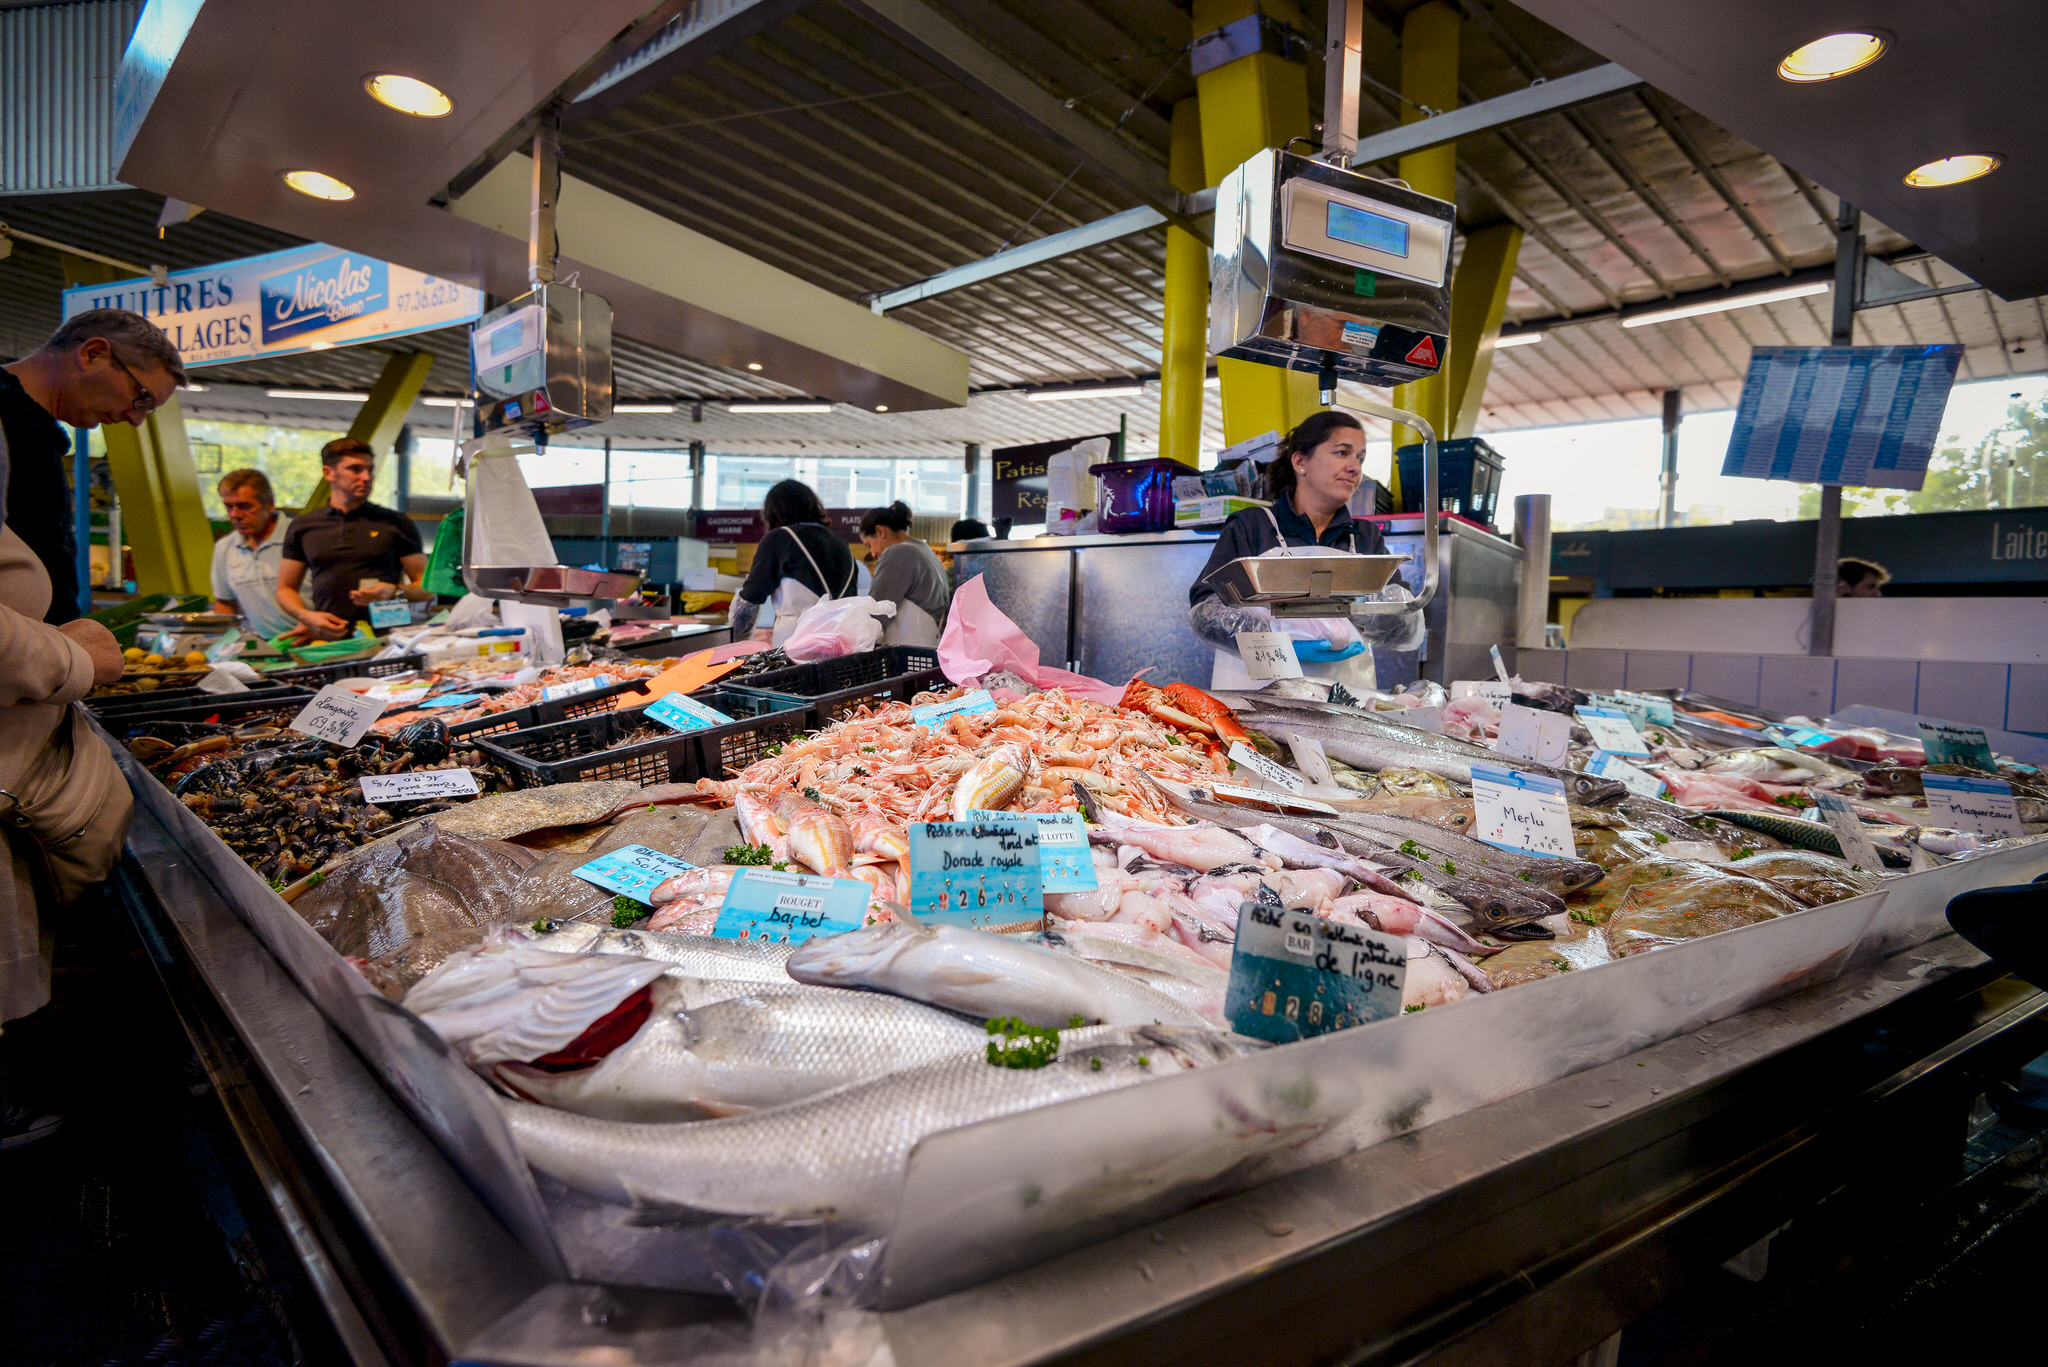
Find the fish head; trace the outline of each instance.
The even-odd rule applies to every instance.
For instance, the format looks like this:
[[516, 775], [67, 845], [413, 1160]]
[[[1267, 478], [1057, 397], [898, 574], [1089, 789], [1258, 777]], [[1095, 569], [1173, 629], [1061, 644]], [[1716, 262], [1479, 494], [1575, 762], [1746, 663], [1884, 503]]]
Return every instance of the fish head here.
[[1626, 787], [1617, 781], [1602, 778], [1581, 772], [1574, 771], [1568, 775], [1565, 786], [1571, 799], [1583, 805], [1595, 806], [1622, 800], [1628, 793]]
[[816, 985], [859, 986], [874, 979], [906, 951], [937, 939], [936, 930], [914, 921], [900, 920], [873, 925], [831, 936], [814, 937], [795, 950], [786, 966], [791, 978]]

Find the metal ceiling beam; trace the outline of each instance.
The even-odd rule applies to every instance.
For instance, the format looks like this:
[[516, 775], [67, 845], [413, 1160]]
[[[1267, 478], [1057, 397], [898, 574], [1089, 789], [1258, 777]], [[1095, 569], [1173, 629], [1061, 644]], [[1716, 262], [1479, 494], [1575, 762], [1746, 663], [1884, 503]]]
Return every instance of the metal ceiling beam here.
[[1125, 185], [1144, 202], [1175, 220], [1184, 217], [1179, 198], [1163, 164], [1156, 163], [1059, 99], [922, 0], [846, 0], [850, 7], [862, 12], [885, 29], [923, 49], [1082, 154], [1090, 162]]
[[1499, 96], [1391, 129], [1358, 142], [1352, 164], [1379, 162], [1442, 145], [1517, 122], [1551, 113], [1638, 86], [1642, 79], [1615, 64], [1606, 64]]
[[1165, 224], [1168, 217], [1150, 206], [1140, 206], [1072, 229], [1050, 235], [937, 274], [907, 286], [880, 294], [869, 300], [872, 311], [880, 313], [1048, 261]]
[[571, 99], [562, 113], [565, 124], [611, 111], [677, 72], [712, 57], [805, 7], [811, 0], [693, 0], [689, 7], [646, 42], [623, 57]]

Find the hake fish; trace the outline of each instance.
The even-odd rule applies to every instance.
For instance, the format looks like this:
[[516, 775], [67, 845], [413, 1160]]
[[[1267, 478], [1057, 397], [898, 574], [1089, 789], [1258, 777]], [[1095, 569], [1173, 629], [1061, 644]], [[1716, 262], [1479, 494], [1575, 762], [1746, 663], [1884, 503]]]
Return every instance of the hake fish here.
[[[1253, 1051], [1257, 1043], [1217, 1032], [1146, 1026], [1063, 1032], [1059, 1058], [1043, 1068], [1020, 1070], [990, 1065], [981, 1054], [963, 1054], [836, 1089], [811, 1098], [736, 1118], [677, 1124], [630, 1123], [594, 1119], [517, 1101], [499, 1100], [514, 1141], [531, 1166], [599, 1200], [677, 1210], [789, 1220], [832, 1217], [858, 1224], [886, 1219], [897, 1206], [912, 1148], [933, 1134], [1131, 1085], [1155, 1077], [1200, 1068]], [[1219, 1125], [1270, 1131], [1270, 1123], [1218, 1103]]]
[[1399, 841], [1413, 840], [1418, 846], [1450, 856], [1459, 867], [1485, 868], [1539, 886], [1561, 896], [1598, 882], [1605, 872], [1596, 864], [1576, 858], [1544, 858], [1501, 849], [1464, 834], [1425, 821], [1370, 813], [1347, 812], [1330, 824], [1361, 827]]
[[1207, 1027], [1202, 1015], [1172, 998], [1114, 971], [1019, 940], [963, 927], [899, 921], [809, 940], [788, 960], [788, 974], [797, 981], [832, 987], [857, 987], [895, 994], [981, 1018], [1012, 1016], [1042, 1027], [1067, 1027], [1077, 1015], [1083, 1023], [1133, 1026], [1159, 1023]]
[[[902, 998], [799, 986], [704, 984], [664, 977], [652, 984], [651, 1014], [635, 1034], [593, 1066], [571, 1071], [545, 1070], [514, 1062], [497, 1063], [490, 1072], [502, 1085], [528, 1099], [586, 1116], [621, 1121], [686, 1121], [787, 1104], [842, 1086], [958, 1054], [986, 1052], [987, 1031], [956, 1016]], [[723, 999], [701, 1002], [707, 990]]]
[[1459, 783], [1470, 784], [1472, 763], [1511, 763], [1516, 767], [1560, 779], [1570, 800], [1589, 806], [1618, 800], [1628, 792], [1620, 783], [1585, 773], [1506, 757], [1483, 747], [1379, 719], [1363, 713], [1298, 700], [1276, 699], [1272, 705], [1247, 711], [1241, 718], [1247, 729], [1276, 738], [1296, 733], [1321, 743], [1327, 756], [1357, 768], [1376, 772], [1389, 768], [1419, 769]]
[[615, 928], [594, 923], [545, 921], [532, 926], [513, 924], [493, 928], [492, 941], [521, 942], [558, 954], [598, 954], [619, 955], [655, 961], [693, 977], [718, 980], [786, 984], [790, 981], [785, 966], [795, 947], [786, 943], [683, 935]]

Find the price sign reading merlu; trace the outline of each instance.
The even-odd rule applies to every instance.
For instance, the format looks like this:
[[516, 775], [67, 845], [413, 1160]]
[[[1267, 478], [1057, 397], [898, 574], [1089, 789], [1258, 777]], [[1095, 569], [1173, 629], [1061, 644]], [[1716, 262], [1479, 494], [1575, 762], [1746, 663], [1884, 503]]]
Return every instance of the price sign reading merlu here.
[[1475, 811], [1475, 828], [1472, 834], [1489, 844], [1551, 857], [1570, 858], [1576, 855], [1569, 811], [1560, 779], [1476, 762], [1472, 766], [1472, 782]]

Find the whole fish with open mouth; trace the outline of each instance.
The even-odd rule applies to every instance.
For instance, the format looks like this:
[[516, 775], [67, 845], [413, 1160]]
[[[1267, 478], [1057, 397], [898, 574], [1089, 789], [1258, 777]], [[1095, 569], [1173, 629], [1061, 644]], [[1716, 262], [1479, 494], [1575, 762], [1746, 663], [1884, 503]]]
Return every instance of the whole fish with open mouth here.
[[1426, 821], [1360, 812], [1345, 812], [1328, 824], [1363, 828], [1449, 856], [1461, 868], [1468, 866], [1487, 868], [1546, 889], [1561, 896], [1598, 882], [1605, 873], [1597, 864], [1575, 858], [1549, 858], [1500, 849], [1475, 838]]
[[1854, 796], [1862, 793], [1864, 786], [1862, 775], [1813, 754], [1782, 747], [1758, 747], [1726, 751], [1707, 757], [1699, 770], [1709, 774], [1732, 774], [1762, 782], [1802, 786]]
[[1570, 800], [1590, 806], [1619, 800], [1628, 791], [1621, 783], [1581, 772], [1511, 758], [1470, 743], [1375, 718], [1368, 714], [1298, 700], [1274, 699], [1273, 704], [1241, 714], [1246, 728], [1278, 740], [1295, 733], [1320, 743], [1328, 756], [1353, 767], [1376, 772], [1390, 767], [1419, 769], [1459, 783], [1471, 783], [1473, 762], [1508, 765], [1559, 779]]
[[1085, 1024], [1144, 1025], [1156, 1023], [1207, 1026], [1201, 1015], [1175, 999], [1117, 972], [1033, 944], [965, 927], [898, 921], [808, 940], [788, 959], [788, 973], [796, 981], [832, 987], [856, 987], [897, 994], [980, 1018], [1012, 1016], [1043, 1027], [1067, 1027], [1077, 1015]]
[[[980, 1053], [951, 1057], [742, 1117], [683, 1124], [640, 1124], [598, 1120], [516, 1101], [498, 1102], [515, 1143], [530, 1165], [599, 1200], [665, 1209], [788, 1220], [830, 1217], [860, 1225], [889, 1218], [900, 1198], [910, 1154], [919, 1142], [934, 1134], [1222, 1062], [1256, 1050], [1257, 1042], [1213, 1031], [1149, 1027], [1063, 1031], [1058, 1058], [1043, 1068], [1020, 1070], [990, 1065]], [[1242, 1132], [1249, 1145], [1278, 1132], [1275, 1118], [1245, 1115], [1240, 1107], [1218, 1099], [1218, 1128]], [[1185, 1169], [1174, 1154], [1148, 1154], [1142, 1161]], [[1219, 1153], [1220, 1171], [1238, 1158]]]

